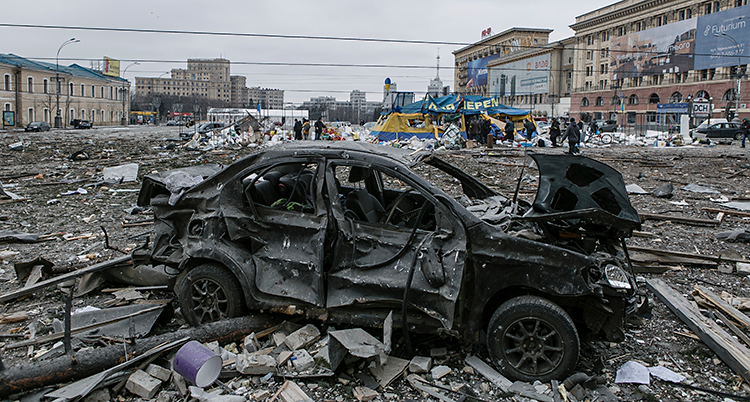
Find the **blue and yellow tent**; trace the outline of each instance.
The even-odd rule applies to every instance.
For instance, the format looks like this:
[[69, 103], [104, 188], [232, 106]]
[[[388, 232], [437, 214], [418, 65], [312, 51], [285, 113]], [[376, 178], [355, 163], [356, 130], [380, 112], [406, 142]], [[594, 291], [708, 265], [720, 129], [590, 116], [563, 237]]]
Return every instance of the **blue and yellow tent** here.
[[515, 122], [531, 118], [530, 111], [509, 107], [500, 103], [500, 98], [483, 97], [476, 95], [451, 95], [435, 98], [428, 95], [421, 101], [403, 106], [397, 111], [382, 115], [370, 133], [381, 140], [408, 139], [415, 136], [421, 139], [430, 138], [436, 138], [443, 133], [433, 122], [438, 121], [440, 116], [444, 114], [461, 114], [460, 132], [466, 138], [465, 120], [463, 116], [484, 113], [497, 119], [509, 118]]

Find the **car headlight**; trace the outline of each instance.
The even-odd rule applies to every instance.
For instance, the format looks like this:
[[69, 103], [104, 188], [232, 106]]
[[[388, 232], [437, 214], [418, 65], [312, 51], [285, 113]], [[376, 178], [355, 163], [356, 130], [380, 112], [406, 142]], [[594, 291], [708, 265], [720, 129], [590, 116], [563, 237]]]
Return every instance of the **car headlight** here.
[[605, 268], [605, 277], [608, 283], [612, 288], [619, 289], [632, 289], [627, 273], [621, 268], [615, 265], [611, 264], [607, 264]]

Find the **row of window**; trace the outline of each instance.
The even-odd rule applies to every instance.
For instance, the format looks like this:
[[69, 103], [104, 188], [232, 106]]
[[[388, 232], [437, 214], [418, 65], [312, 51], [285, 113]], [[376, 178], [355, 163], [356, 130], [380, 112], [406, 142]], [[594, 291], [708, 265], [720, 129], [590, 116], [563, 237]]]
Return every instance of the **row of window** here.
[[[118, 92], [113, 86], [106, 87], [101, 85], [99, 98], [105, 98], [106, 92], [105, 88], [109, 88], [109, 99], [113, 99], [115, 100], [119, 99]], [[4, 84], [3, 89], [6, 91], [10, 91], [14, 89], [12, 87], [11, 74], [5, 74], [4, 79]], [[27, 93], [35, 93], [34, 89], [35, 85], [33, 77], [28, 77], [27, 82]], [[50, 93], [49, 80], [45, 78], [42, 83], [42, 93], [46, 94]], [[69, 96], [76, 96], [74, 82], [69, 82]], [[80, 84], [80, 91], [78, 96], [85, 97], [86, 95], [86, 84]], [[95, 98], [96, 86], [91, 84], [90, 89], [90, 97]]]
[[[653, 27], [657, 27], [668, 24], [669, 20], [667, 14], [651, 17], [651, 26], [649, 27], [646, 21], [637, 21], [621, 26], [614, 28], [612, 32], [616, 37], [623, 36], [628, 34], [629, 29], [636, 32], [644, 30]], [[698, 10], [702, 10], [704, 15], [715, 13], [721, 11], [721, 5], [720, 1], [707, 1], [700, 6]], [[599, 39], [603, 42], [610, 41], [610, 30], [605, 30], [596, 34], [588, 35], [586, 38], [587, 45], [593, 45]], [[693, 9], [689, 7], [675, 10], [673, 20], [680, 21], [693, 18]], [[747, 5], [747, 0], [734, 0], [734, 7], [738, 7]]]
[[[81, 119], [87, 119], [87, 115], [89, 120], [93, 123], [100, 121], [105, 121], [106, 111], [102, 109], [101, 110], [93, 109], [87, 114], [86, 109], [80, 109], [79, 117], [76, 117], [76, 110], [72, 108], [69, 111], [67, 118], [71, 120], [76, 118]], [[27, 118], [30, 123], [37, 120], [35, 108], [28, 108], [27, 113]], [[109, 112], [110, 117], [109, 121], [118, 121], [121, 117], [122, 112], [113, 110]], [[44, 107], [43, 112], [42, 120], [51, 123], [50, 110]], [[4, 108], [5, 111], [12, 111], [12, 107], [11, 103], [5, 103]]]
[[[735, 100], [735, 89], [728, 89], [722, 97], [722, 102], [727, 102]], [[669, 103], [679, 103], [686, 99], [680, 92], [674, 92], [669, 98]], [[639, 98], [634, 94], [627, 97], [627, 105], [639, 105]], [[653, 93], [649, 96], [648, 103], [651, 104], [659, 104], [660, 102], [659, 94]], [[702, 89], [695, 94], [695, 99], [702, 98], [709, 99], [711, 98], [708, 92]], [[612, 96], [610, 105], [619, 105], [622, 99], [618, 96]], [[595, 99], [595, 106], [604, 106], [604, 98], [600, 96]], [[583, 97], [580, 105], [583, 107], [591, 106], [588, 97]]]

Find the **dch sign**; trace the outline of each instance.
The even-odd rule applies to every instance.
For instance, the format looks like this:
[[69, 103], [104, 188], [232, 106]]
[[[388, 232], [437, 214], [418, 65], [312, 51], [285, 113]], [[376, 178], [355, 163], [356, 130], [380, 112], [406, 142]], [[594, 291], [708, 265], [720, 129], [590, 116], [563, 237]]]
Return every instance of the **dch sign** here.
[[711, 106], [709, 102], [693, 102], [692, 107], [692, 115], [696, 117], [708, 117], [710, 113], [710, 108]]

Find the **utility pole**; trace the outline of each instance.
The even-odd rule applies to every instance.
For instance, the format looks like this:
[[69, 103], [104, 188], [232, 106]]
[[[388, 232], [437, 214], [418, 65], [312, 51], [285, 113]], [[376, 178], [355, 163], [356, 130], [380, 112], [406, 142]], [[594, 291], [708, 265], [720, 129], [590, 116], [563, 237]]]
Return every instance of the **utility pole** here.
[[[122, 83], [122, 112], [121, 125], [125, 126], [128, 125], [128, 116], [126, 116], [126, 101], [129, 97], [129, 82], [125, 78], [125, 74], [128, 68], [134, 65], [139, 65], [139, 62], [134, 62], [130, 64], [123, 70], [122, 77], [123, 82]], [[128, 88], [125, 87], [126, 81], [128, 84]]]
[[80, 42], [80, 40], [74, 38], [70, 38], [61, 44], [57, 51], [56, 58], [56, 74], [55, 78], [56, 88], [56, 113], [54, 123], [54, 128], [62, 128], [62, 120], [59, 101], [60, 97], [61, 89], [59, 73], [59, 55], [62, 48], [69, 44], [74, 43]]
[[737, 54], [738, 61], [736, 75], [736, 89], [735, 112], [735, 117], [739, 118], [739, 103], [741, 99], [741, 79], [743, 75], [741, 71], [741, 66], [740, 47], [736, 40], [731, 36], [725, 33], [717, 34], [715, 32], [714, 37], [723, 37], [730, 40], [735, 46]]

